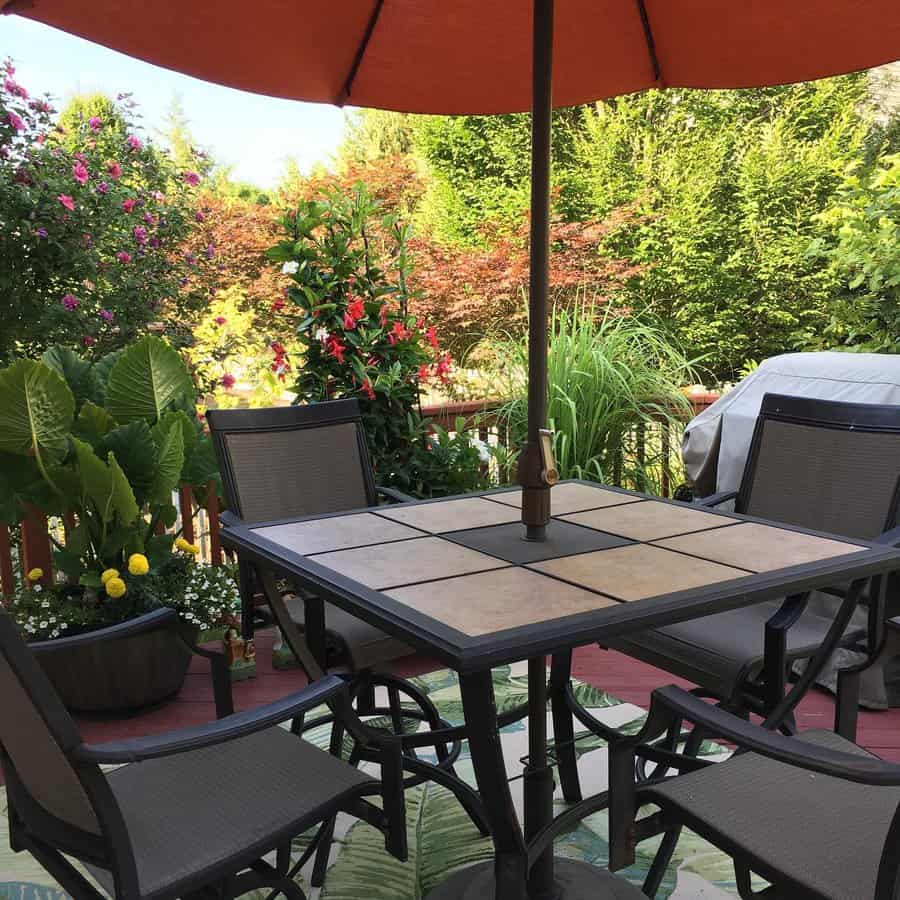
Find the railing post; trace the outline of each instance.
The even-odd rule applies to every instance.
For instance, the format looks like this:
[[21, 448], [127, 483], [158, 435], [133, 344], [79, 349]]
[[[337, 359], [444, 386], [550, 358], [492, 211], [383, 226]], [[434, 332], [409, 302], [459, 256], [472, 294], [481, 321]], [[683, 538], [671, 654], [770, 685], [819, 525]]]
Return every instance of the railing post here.
[[219, 509], [218, 498], [216, 494], [214, 482], [210, 481], [207, 486], [207, 506], [211, 564], [216, 565], [221, 565], [223, 560], [220, 536]]
[[0, 595], [4, 598], [9, 598], [13, 596], [14, 592], [14, 574], [13, 570], [10, 538], [8, 526], [4, 523], [0, 523]]
[[182, 523], [182, 535], [185, 541], [192, 544], [194, 543], [195, 533], [194, 524], [193, 495], [190, 485], [182, 485], [179, 489], [179, 504]]
[[47, 518], [38, 508], [31, 505], [26, 505], [22, 523], [22, 549], [24, 574], [36, 568], [42, 569], [43, 573], [40, 583], [46, 586], [51, 586], [53, 582], [52, 558]]

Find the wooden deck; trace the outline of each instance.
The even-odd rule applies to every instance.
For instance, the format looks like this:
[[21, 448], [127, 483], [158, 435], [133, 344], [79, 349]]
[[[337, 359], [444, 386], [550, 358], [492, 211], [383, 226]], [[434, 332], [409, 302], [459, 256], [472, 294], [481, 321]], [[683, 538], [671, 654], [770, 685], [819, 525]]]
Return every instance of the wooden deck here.
[[[213, 720], [214, 712], [207, 662], [197, 659], [192, 666], [184, 688], [177, 697], [147, 712], [128, 718], [108, 719], [80, 718], [79, 723], [86, 741], [100, 741], [168, 731]], [[575, 652], [574, 675], [624, 700], [646, 707], [652, 689], [677, 680], [663, 672], [614, 652], [588, 647]], [[258, 669], [257, 677], [233, 686], [236, 710], [247, 709], [269, 702], [303, 686], [306, 678], [297, 670], [276, 671], [271, 668], [272, 630], [257, 633]], [[900, 762], [900, 708], [882, 712], [860, 712], [858, 742], [883, 758]], [[798, 724], [803, 728], [832, 728], [834, 703], [829, 693], [815, 688], [804, 700], [798, 712]], [[420, 674], [438, 667], [436, 663], [414, 655], [402, 660], [395, 669], [397, 674], [406, 676]]]

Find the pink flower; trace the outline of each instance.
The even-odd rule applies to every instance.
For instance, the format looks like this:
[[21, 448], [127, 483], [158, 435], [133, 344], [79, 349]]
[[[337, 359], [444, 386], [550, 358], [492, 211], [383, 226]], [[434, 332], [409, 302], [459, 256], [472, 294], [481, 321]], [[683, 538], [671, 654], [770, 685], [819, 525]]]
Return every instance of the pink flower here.
[[74, 201], [72, 197], [64, 194], [60, 194], [56, 198], [61, 205], [70, 211], [74, 211], [75, 207]]
[[215, 249], [214, 244], [210, 243], [206, 246], [205, 254], [208, 259], [213, 259], [215, 255]]
[[147, 239], [147, 232], [145, 228], [141, 226], [135, 226], [132, 232], [135, 242], [140, 245], [146, 244]]
[[153, 195], [155, 201], [162, 204], [165, 200], [165, 195], [160, 191], [156, 191]]
[[127, 264], [131, 262], [132, 258], [131, 254], [125, 251], [121, 251], [116, 254], [116, 256], [119, 262], [123, 264]]
[[193, 186], [197, 186], [200, 181], [200, 176], [196, 172], [188, 171], [183, 174], [183, 179], [188, 185]]
[[222, 326], [226, 324], [226, 318], [222, 316], [218, 316], [213, 320], [218, 326]]
[[150, 238], [149, 244], [152, 248], [156, 248], [160, 247], [160, 241], [159, 237], [154, 235], [154, 236]]
[[81, 162], [77, 162], [72, 168], [72, 175], [79, 184], [83, 185], [89, 180], [89, 173], [85, 165]]
[[198, 210], [195, 214], [195, 221], [199, 223], [203, 222], [205, 219], [203, 212]]
[[4, 89], [12, 95], [27, 99], [29, 95], [27, 90], [16, 82], [11, 76], [4, 79]]
[[109, 184], [105, 181], [98, 184], [95, 189], [97, 193], [104, 194], [108, 193], [109, 189]]
[[6, 114], [6, 119], [9, 125], [17, 132], [25, 130], [25, 125], [22, 119], [16, 114], [10, 111]]
[[225, 389], [229, 389], [233, 387], [236, 381], [234, 376], [226, 373], [220, 378], [220, 383]]
[[137, 137], [133, 135], [129, 135], [126, 142], [131, 150], [136, 151], [140, 150], [142, 148], [142, 144], [141, 140]]
[[120, 165], [117, 161], [109, 160], [106, 164], [106, 169], [111, 178], [118, 179], [122, 174], [122, 170]]
[[99, 131], [102, 127], [102, 118], [95, 116], [89, 118], [88, 123], [91, 130], [95, 132]]
[[111, 311], [106, 309], [102, 309], [98, 312], [101, 319], [108, 323], [112, 323], [115, 317], [114, 313]]
[[131, 213], [135, 207], [137, 200], [129, 198], [123, 201], [121, 205], [123, 210], [127, 213]]
[[155, 220], [153, 215], [149, 212], [145, 212], [142, 218], [145, 223], [152, 225]]
[[343, 316], [343, 326], [345, 330], [354, 330], [356, 327], [356, 320], [351, 316], [349, 312], [345, 312]]
[[42, 227], [36, 228], [35, 234], [40, 238], [48, 238], [48, 233], [46, 229]]
[[68, 311], [73, 311], [79, 307], [79, 301], [75, 296], [70, 293], [66, 293], [61, 299], [61, 305]]
[[84, 335], [82, 338], [82, 342], [85, 347], [92, 347], [95, 343], [95, 338], [90, 335]]

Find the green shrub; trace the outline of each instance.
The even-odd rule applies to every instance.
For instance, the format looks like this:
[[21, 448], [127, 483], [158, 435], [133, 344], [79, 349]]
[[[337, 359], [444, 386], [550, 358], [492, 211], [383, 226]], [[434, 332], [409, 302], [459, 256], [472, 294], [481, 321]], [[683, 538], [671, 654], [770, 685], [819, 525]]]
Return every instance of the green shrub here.
[[[655, 426], [672, 427], [690, 416], [690, 405], [679, 387], [697, 380], [690, 361], [670, 343], [663, 329], [648, 320], [626, 316], [598, 315], [588, 304], [569, 310], [557, 308], [551, 317], [548, 365], [548, 427], [553, 430], [553, 446], [561, 478], [582, 478], [658, 492], [662, 446], [647, 440], [641, 462], [638, 450], [638, 430], [643, 425], [651, 435]], [[517, 341], [498, 348], [498, 356], [508, 360], [506, 394], [514, 398], [502, 408], [500, 420], [509, 435], [509, 447], [517, 448], [527, 435], [527, 342]], [[516, 456], [514, 448], [503, 462], [512, 481]]]

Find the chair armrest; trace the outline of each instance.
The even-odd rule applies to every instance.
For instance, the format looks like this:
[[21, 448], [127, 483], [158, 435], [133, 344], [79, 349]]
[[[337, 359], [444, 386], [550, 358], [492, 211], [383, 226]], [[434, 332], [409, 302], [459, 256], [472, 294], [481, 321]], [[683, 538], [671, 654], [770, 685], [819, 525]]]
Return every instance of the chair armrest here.
[[900, 547], [900, 525], [883, 533], [874, 539], [874, 543], [896, 547]]
[[707, 703], [678, 687], [671, 685], [653, 691], [651, 705], [662, 706], [711, 732], [710, 736], [723, 738], [741, 747], [792, 766], [856, 782], [875, 785], [900, 785], [900, 766], [869, 756], [837, 751], [803, 742], [802, 737], [787, 737], [768, 730]]
[[211, 723], [162, 734], [92, 745], [83, 743], [73, 751], [75, 758], [87, 763], [131, 763], [199, 749], [247, 736], [277, 725], [321, 705], [347, 689], [346, 682], [337, 676], [326, 676], [303, 689], [267, 705], [235, 714]]
[[36, 654], [79, 646], [85, 646], [100, 640], [120, 639], [156, 629], [161, 625], [177, 621], [178, 615], [175, 609], [164, 607], [118, 624], [104, 627], [80, 634], [32, 643], [28, 644], [30, 651]]
[[728, 491], [726, 492], [719, 492], [700, 498], [695, 501], [695, 505], [706, 507], [714, 507], [731, 500], [736, 499], [738, 495], [738, 491]]
[[407, 502], [416, 500], [417, 498], [392, 488], [376, 486], [376, 493], [392, 502]]

